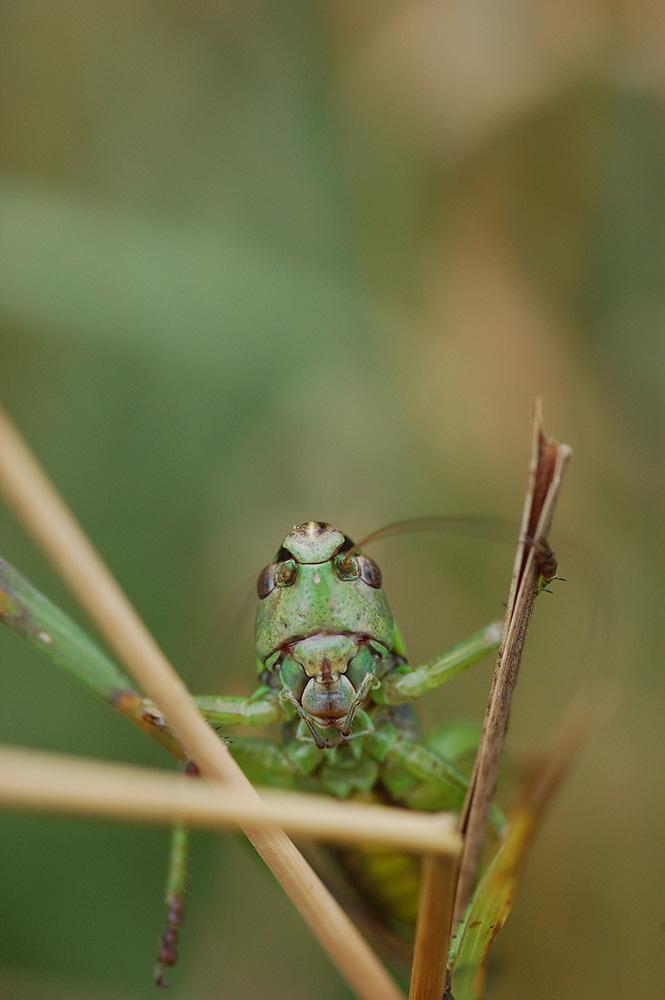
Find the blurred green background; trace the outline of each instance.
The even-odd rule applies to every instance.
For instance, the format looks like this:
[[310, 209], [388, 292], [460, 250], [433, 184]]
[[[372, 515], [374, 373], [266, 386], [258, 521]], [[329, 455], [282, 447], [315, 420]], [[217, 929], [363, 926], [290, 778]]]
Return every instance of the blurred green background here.
[[[254, 681], [250, 623], [240, 627], [237, 609], [290, 526], [311, 518], [327, 520], [358, 537], [395, 519], [444, 513], [518, 519], [526, 473], [532, 399], [544, 396], [546, 428], [576, 449], [552, 538], [567, 582], [539, 601], [510, 730], [513, 757], [526, 762], [545, 748], [565, 705], [585, 680], [615, 711], [590, 742], [548, 817], [497, 951], [486, 994], [493, 1000], [661, 999], [665, 980], [665, 857], [662, 570], [665, 187], [665, 14], [662, 5], [538, 0], [531, 4], [412, 2], [88, 2], [5, 4], [0, 9], [0, 396], [183, 676], [198, 691], [248, 693]], [[0, 824], [0, 995], [25, 1000], [150, 998], [167, 844], [166, 832], [6, 814]], [[231, 837], [200, 836], [191, 862], [192, 889], [173, 998], [345, 998], [348, 990], [258, 861]], [[511, 546], [427, 535], [381, 542], [374, 550], [413, 659], [432, 655], [502, 613], [512, 561]], [[6, 633], [0, 634], [0, 740], [81, 755], [171, 766], [157, 747]], [[0, 513], [0, 552], [54, 599], [74, 610], [62, 587], [3, 507]], [[489, 663], [426, 701], [429, 724], [459, 715], [481, 719], [491, 671]], [[601, 555], [590, 575], [565, 527]]]

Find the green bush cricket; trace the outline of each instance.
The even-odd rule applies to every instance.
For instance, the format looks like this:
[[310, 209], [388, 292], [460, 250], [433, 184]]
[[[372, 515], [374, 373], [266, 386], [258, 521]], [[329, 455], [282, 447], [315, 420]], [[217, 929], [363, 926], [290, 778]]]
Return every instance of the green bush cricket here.
[[[231, 751], [248, 776], [262, 785], [322, 792], [340, 798], [363, 797], [426, 810], [461, 809], [469, 781], [456, 764], [454, 731], [424, 738], [407, 703], [452, 679], [498, 645], [501, 627], [495, 622], [448, 653], [416, 669], [408, 666], [404, 645], [384, 596], [380, 571], [374, 561], [340, 531], [320, 522], [309, 522], [290, 531], [274, 559], [259, 575], [256, 638], [259, 687], [249, 698], [204, 697], [195, 699], [204, 716], [215, 726], [283, 724], [283, 741], [242, 738], [232, 742]], [[2, 573], [2, 620], [176, 753], [178, 746], [156, 708], [140, 696], [122, 674], [71, 622], [6, 565]], [[182, 830], [177, 832], [169, 886], [169, 920], [155, 976], [161, 986], [164, 965], [173, 964], [182, 904], [186, 838]], [[410, 923], [411, 915], [380, 891], [385, 877], [368, 856], [366, 887], [379, 905], [389, 911], [400, 930]], [[503, 824], [496, 810], [490, 820], [497, 831]], [[468, 733], [459, 744], [469, 750]]]

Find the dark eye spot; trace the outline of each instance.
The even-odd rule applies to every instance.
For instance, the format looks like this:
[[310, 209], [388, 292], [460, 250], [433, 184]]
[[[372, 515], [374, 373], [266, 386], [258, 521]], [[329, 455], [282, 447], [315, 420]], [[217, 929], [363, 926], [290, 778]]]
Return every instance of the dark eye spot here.
[[371, 587], [375, 589], [380, 589], [382, 585], [382, 574], [377, 564], [368, 556], [363, 554], [358, 557], [360, 565], [362, 580]]
[[271, 593], [275, 586], [275, 565], [271, 563], [263, 569], [259, 575], [257, 582], [257, 591], [259, 599], [263, 599]]

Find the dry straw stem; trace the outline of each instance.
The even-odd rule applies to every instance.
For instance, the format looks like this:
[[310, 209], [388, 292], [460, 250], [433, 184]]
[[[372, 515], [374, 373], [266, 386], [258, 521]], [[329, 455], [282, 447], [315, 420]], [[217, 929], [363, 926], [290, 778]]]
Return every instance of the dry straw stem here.
[[531, 457], [528, 482], [501, 643], [471, 783], [460, 822], [464, 840], [455, 906], [455, 923], [461, 919], [470, 899], [478, 872], [490, 806], [494, 796], [503, 741], [508, 725], [513, 695], [540, 577], [543, 558], [548, 554], [548, 538], [563, 476], [572, 453], [570, 447], [545, 436], [542, 429], [542, 404], [538, 398], [534, 405]]
[[456, 858], [452, 865], [449, 859], [428, 855], [423, 858], [413, 966], [410, 985], [409, 1000], [441, 1000], [444, 994], [447, 959], [457, 871]]
[[414, 960], [409, 1000], [440, 1000], [445, 986], [446, 963], [453, 912], [453, 898], [455, 921], [460, 920], [470, 900], [479, 867], [489, 811], [494, 795], [502, 745], [508, 723], [513, 694], [540, 575], [540, 559], [547, 550], [547, 540], [563, 473], [571, 454], [570, 449], [546, 438], [542, 431], [541, 401], [536, 399], [534, 407], [531, 458], [521, 526], [498, 659], [476, 762], [460, 825], [465, 837], [456, 892], [450, 867], [446, 868], [441, 860], [430, 856], [423, 860]]
[[[0, 488], [29, 534], [33, 537], [146, 694], [154, 701], [204, 777], [221, 783], [249, 801], [261, 801], [256, 792], [198, 711], [185, 686], [147, 630], [111, 574], [6, 415], [0, 409]], [[356, 994], [364, 1000], [400, 1000], [403, 995], [361, 935], [281, 829], [258, 830], [249, 825], [242, 828]]]
[[119, 764], [85, 760], [0, 746], [0, 804], [8, 807], [131, 821], [170, 824], [185, 822], [188, 826], [217, 829], [246, 824], [259, 829], [278, 825], [301, 837], [346, 846], [360, 842], [385, 848], [441, 854], [448, 866], [455, 863], [462, 844], [454, 814], [427, 814], [390, 807], [337, 802], [328, 798], [262, 790], [260, 802], [241, 797], [217, 785], [194, 782], [181, 774]]

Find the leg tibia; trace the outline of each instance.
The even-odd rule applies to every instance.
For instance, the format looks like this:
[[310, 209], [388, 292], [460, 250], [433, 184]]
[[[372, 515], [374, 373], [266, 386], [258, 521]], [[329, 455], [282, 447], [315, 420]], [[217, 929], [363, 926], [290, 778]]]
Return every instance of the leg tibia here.
[[372, 692], [372, 699], [379, 704], [397, 705], [417, 698], [428, 691], [441, 686], [454, 678], [488, 654], [498, 649], [503, 623], [494, 622], [468, 639], [460, 643], [451, 650], [426, 664], [412, 669], [406, 664], [402, 665], [393, 673], [384, 678], [377, 689]]
[[187, 870], [189, 831], [184, 825], [180, 824], [173, 828], [165, 900], [168, 909], [165, 929], [161, 939], [154, 979], [157, 986], [164, 987], [168, 985], [163, 978], [167, 967], [173, 967], [177, 960], [177, 947], [184, 911], [184, 901]]
[[468, 778], [454, 765], [441, 757], [433, 750], [420, 743], [399, 736], [386, 756], [381, 769], [381, 779], [389, 791], [392, 800], [408, 808], [428, 810], [461, 810], [468, 786]]
[[[449, 810], [459, 812], [462, 808], [469, 784], [469, 778], [454, 764], [447, 760], [430, 747], [406, 738], [398, 737], [384, 758], [381, 770], [381, 781], [388, 790], [393, 801], [409, 808], [428, 811]], [[501, 833], [505, 827], [505, 820], [500, 809], [493, 804], [490, 813], [489, 824], [494, 833]]]
[[266, 686], [262, 686], [251, 697], [196, 696], [194, 700], [205, 717], [214, 725], [244, 725], [261, 727], [284, 721], [285, 715], [276, 692]]

